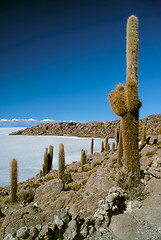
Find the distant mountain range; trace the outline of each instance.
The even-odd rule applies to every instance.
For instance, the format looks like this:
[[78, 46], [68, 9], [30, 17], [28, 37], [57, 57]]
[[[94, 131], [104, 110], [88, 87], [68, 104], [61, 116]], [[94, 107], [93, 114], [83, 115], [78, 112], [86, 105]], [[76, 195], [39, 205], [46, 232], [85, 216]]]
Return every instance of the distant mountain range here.
[[6, 119], [0, 119], [0, 127], [31, 127], [35, 126], [39, 123], [53, 123], [57, 121], [50, 119], [39, 120], [41, 121], [32, 118], [28, 119], [15, 119], [15, 118], [10, 120]]

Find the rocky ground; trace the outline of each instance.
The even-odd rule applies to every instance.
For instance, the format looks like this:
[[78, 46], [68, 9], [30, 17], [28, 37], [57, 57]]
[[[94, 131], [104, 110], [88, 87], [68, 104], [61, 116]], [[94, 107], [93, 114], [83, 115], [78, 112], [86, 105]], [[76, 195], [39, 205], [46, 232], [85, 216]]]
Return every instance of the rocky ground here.
[[[120, 120], [115, 120], [117, 121], [108, 122], [102, 123], [104, 122], [89, 122], [87, 123], [69, 122], [45, 123], [41, 123], [37, 125], [34, 127], [29, 128], [12, 133], [14, 135], [54, 135], [63, 136], [68, 135], [84, 137], [112, 137], [114, 136], [114, 132], [116, 127], [119, 126]], [[141, 120], [139, 125], [140, 127], [139, 131], [141, 136], [142, 129], [142, 125], [145, 124], [147, 128], [147, 134], [150, 135], [154, 135], [158, 134], [160, 125], [161, 123], [161, 114], [157, 115], [151, 115]]]
[[161, 238], [161, 149], [161, 134], [158, 137], [148, 136], [149, 142], [140, 148], [140, 158], [142, 177], [142, 183], [134, 187], [133, 191], [128, 186], [121, 168], [117, 163], [117, 154], [118, 150], [106, 152], [96, 153], [88, 155], [86, 163], [82, 166], [80, 162], [75, 162], [66, 166], [64, 182], [58, 178], [57, 170], [51, 170], [45, 177], [41, 177], [39, 173], [34, 177], [18, 184], [18, 200], [14, 205], [10, 201], [10, 186], [0, 188], [0, 239], [9, 240], [20, 239], [18, 240], [27, 239], [43, 240], [56, 239], [75, 240], [79, 239], [98, 240], [113, 240], [160, 240]]

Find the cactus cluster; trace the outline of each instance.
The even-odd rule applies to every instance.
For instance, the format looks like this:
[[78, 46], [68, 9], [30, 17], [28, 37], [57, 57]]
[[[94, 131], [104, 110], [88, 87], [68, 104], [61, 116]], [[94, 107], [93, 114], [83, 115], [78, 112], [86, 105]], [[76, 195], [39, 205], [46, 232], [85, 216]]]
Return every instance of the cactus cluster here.
[[11, 164], [11, 201], [14, 202], [17, 200], [17, 161], [16, 159], [12, 159]]
[[124, 163], [125, 171], [128, 173], [135, 174], [139, 173], [140, 169], [138, 150], [138, 141], [139, 119], [139, 110], [141, 106], [141, 103], [138, 96], [138, 77], [137, 73], [138, 67], [138, 20], [136, 16], [133, 15], [128, 18], [127, 25], [127, 30], [126, 53], [127, 66], [126, 83], [125, 88], [124, 85], [119, 83], [116, 88], [116, 91], [112, 91], [109, 95], [110, 106], [115, 114], [121, 117], [122, 125], [123, 149]]

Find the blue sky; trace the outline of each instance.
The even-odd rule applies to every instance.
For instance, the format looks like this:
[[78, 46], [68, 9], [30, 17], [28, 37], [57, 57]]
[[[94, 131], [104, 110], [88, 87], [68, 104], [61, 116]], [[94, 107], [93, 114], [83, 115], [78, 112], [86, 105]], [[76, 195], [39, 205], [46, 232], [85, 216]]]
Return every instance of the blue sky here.
[[139, 18], [139, 96], [142, 102], [142, 107], [140, 111], [140, 119], [149, 115], [161, 113], [161, 39], [161, 4], [159, 0], [114, 1], [102, 0], [68, 0], [64, 1], [60, 0], [38, 0], [18, 1], [0, 0], [0, 27], [1, 31], [0, 42], [0, 118], [10, 119], [14, 118], [23, 119], [33, 118], [39, 120], [44, 119], [84, 121], [111, 121], [119, 118], [113, 113], [109, 105], [108, 95], [113, 88], [114, 90], [118, 82], [125, 83], [126, 75], [126, 22], [129, 15], [134, 14]]

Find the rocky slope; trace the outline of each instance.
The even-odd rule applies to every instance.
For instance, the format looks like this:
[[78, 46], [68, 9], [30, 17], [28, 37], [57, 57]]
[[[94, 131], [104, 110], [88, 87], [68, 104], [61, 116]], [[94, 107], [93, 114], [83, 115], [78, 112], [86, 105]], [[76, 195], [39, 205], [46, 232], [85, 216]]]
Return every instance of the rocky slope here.
[[135, 187], [133, 191], [128, 186], [121, 169], [117, 163], [117, 158], [118, 150], [106, 152], [96, 153], [88, 155], [86, 163], [82, 166], [80, 162], [74, 162], [70, 165], [66, 165], [66, 171], [67, 177], [64, 183], [57, 176], [57, 170], [51, 170], [45, 177], [41, 177], [38, 173], [35, 177], [24, 182], [19, 183], [18, 190], [18, 200], [15, 204], [11, 204], [9, 195], [10, 191], [10, 187], [0, 188], [0, 239], [9, 240], [19, 239], [38, 240], [60, 239], [71, 240], [81, 239], [96, 240], [102, 239], [125, 240], [149, 240], [153, 239], [157, 240], [161, 240], [161, 193], [160, 189], [161, 181], [161, 135], [159, 135], [154, 142], [154, 137], [150, 138], [149, 143], [145, 144], [143, 148], [140, 148], [140, 160], [142, 172], [142, 184]]
[[[104, 137], [106, 136], [113, 137], [116, 126], [118, 126], [120, 122], [119, 120], [115, 120], [117, 121], [108, 122], [102, 123], [104, 122], [90, 122], [86, 123], [68, 122], [46, 123], [41, 123], [37, 125], [34, 127], [28, 128], [24, 130], [12, 133], [12, 135], [54, 135], [61, 136], [66, 135], [70, 136], [91, 137]], [[140, 132], [141, 134], [142, 125], [146, 123], [147, 130], [147, 134], [149, 135], [153, 135], [158, 134], [158, 130], [161, 125], [161, 114], [157, 115], [151, 115], [144, 119], [140, 120]]]

